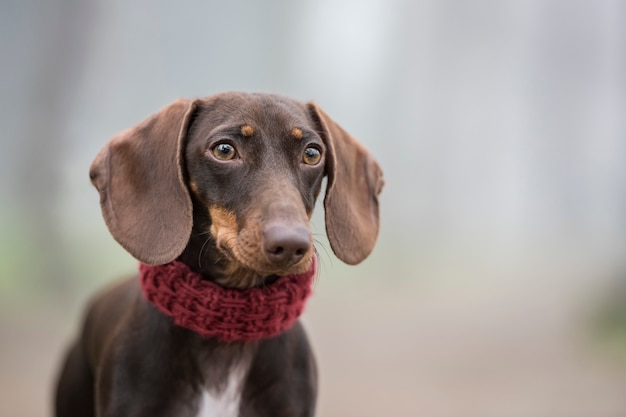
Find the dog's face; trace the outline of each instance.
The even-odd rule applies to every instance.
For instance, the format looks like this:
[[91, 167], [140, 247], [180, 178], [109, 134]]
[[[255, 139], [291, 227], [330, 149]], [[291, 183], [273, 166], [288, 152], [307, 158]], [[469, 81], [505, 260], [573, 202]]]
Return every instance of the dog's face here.
[[100, 192], [104, 217], [113, 235], [130, 253], [143, 262], [154, 264], [165, 263], [178, 258], [225, 286], [243, 288], [259, 285], [270, 276], [304, 272], [310, 267], [314, 249], [309, 223], [324, 175], [329, 177], [325, 201], [327, 231], [332, 248], [339, 258], [352, 265], [363, 260], [372, 250], [378, 231], [378, 196], [383, 183], [381, 170], [368, 152], [313, 103], [304, 104], [276, 95], [234, 93], [225, 93], [202, 100], [179, 100], [135, 127], [116, 136], [101, 152], [93, 163], [91, 171], [92, 180]]
[[304, 273], [310, 267], [313, 248], [309, 223], [324, 174], [326, 149], [323, 140], [317, 132], [304, 107], [274, 96], [231, 96], [199, 104], [188, 131], [185, 157], [189, 188], [194, 204], [194, 234], [201, 237], [193, 244], [206, 247], [197, 254], [199, 258], [208, 256], [206, 249], [214, 244], [221, 255], [225, 270], [219, 280], [225, 286], [247, 287], [257, 285], [262, 277], [292, 273]]

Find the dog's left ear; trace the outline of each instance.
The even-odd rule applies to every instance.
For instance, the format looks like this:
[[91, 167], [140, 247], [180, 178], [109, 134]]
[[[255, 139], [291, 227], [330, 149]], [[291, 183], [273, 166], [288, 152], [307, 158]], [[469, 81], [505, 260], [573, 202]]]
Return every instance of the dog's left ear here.
[[308, 102], [307, 107], [321, 134], [327, 148], [326, 163], [327, 185], [324, 203], [326, 214], [326, 230], [333, 252], [344, 262], [351, 265], [357, 264], [364, 260], [373, 250], [379, 231], [379, 210], [378, 197], [384, 184], [382, 170], [367, 149], [336, 123], [316, 104]]
[[192, 202], [183, 178], [182, 156], [189, 122], [196, 106], [196, 101], [179, 99], [134, 127], [118, 134], [106, 144], [92, 163], [90, 171], [91, 181], [100, 193], [100, 201], [104, 220], [114, 238], [132, 255], [139, 260], [152, 265], [170, 262], [178, 256], [185, 248], [192, 230]]

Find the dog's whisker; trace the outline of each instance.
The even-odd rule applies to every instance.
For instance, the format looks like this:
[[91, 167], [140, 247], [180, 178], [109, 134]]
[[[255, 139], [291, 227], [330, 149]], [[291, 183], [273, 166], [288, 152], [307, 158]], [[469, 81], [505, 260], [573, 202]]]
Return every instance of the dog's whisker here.
[[209, 230], [205, 231], [204, 231], [193, 234], [189, 237], [199, 237], [209, 235], [211, 234], [211, 231]]
[[[332, 264], [333, 259], [330, 255], [330, 253], [325, 244], [314, 238], [316, 245], [314, 246], [315, 250], [316, 255], [317, 253], [319, 264], [317, 277], [321, 276], [322, 270], [327, 271], [328, 269], [327, 263]], [[317, 249], [319, 248], [323, 249], [324, 253], [327, 256], [323, 257], [321, 256], [321, 252]], [[317, 278], [316, 281], [317, 283]]]
[[[316, 288], [320, 275], [320, 268], [319, 265], [315, 274], [312, 286], [314, 288]], [[313, 248], [316, 258], [317, 256], [318, 261], [320, 260], [319, 251], [318, 251], [316, 246], [313, 247]]]
[[317, 248], [320, 247], [324, 250], [325, 255], [329, 258], [327, 259], [332, 259], [330, 255], [330, 253], [326, 247], [326, 245], [322, 242], [314, 238], [315, 244], [316, 253], [319, 255], [319, 250], [318, 252]]
[[201, 247], [200, 252], [199, 250], [198, 261], [199, 267], [202, 268], [202, 254], [206, 246], [210, 240], [210, 238], [207, 238]]

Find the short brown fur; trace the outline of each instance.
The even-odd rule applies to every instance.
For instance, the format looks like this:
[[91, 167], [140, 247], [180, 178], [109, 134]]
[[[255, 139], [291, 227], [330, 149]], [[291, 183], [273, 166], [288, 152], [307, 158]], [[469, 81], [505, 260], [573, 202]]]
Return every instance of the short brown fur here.
[[[103, 216], [111, 234], [131, 255], [148, 264], [162, 264], [178, 259], [204, 278], [226, 287], [245, 288], [269, 285], [280, 275], [303, 272], [310, 267], [314, 251], [309, 221], [325, 175], [328, 179], [324, 201], [327, 234], [335, 255], [351, 265], [365, 260], [373, 248], [379, 228], [378, 196], [383, 185], [382, 171], [370, 153], [314, 103], [301, 103], [281, 96], [230, 92], [196, 100], [178, 100], [136, 126], [115, 136], [95, 158], [89, 174], [99, 192]], [[203, 391], [220, 392], [235, 365], [245, 372], [238, 411], [239, 417], [313, 417], [317, 390], [317, 374], [314, 358], [303, 328], [299, 323], [278, 336], [252, 343], [227, 343], [205, 338], [172, 323], [143, 297], [136, 276], [98, 295], [90, 304], [80, 336], [68, 353], [57, 386], [55, 410], [56, 417], [102, 417], [125, 416], [196, 417]], [[226, 161], [217, 159], [209, 150], [224, 142], [235, 148], [236, 156]], [[302, 164], [302, 154], [309, 145], [321, 150], [320, 164]]]

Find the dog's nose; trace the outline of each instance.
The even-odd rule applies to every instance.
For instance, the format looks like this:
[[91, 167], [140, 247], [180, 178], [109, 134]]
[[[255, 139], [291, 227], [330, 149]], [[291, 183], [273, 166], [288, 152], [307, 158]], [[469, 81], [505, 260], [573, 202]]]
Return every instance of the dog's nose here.
[[285, 225], [270, 225], [264, 231], [264, 248], [267, 256], [270, 261], [282, 267], [288, 267], [298, 262], [309, 251], [310, 245], [310, 238], [308, 230], [303, 227], [289, 227]]

